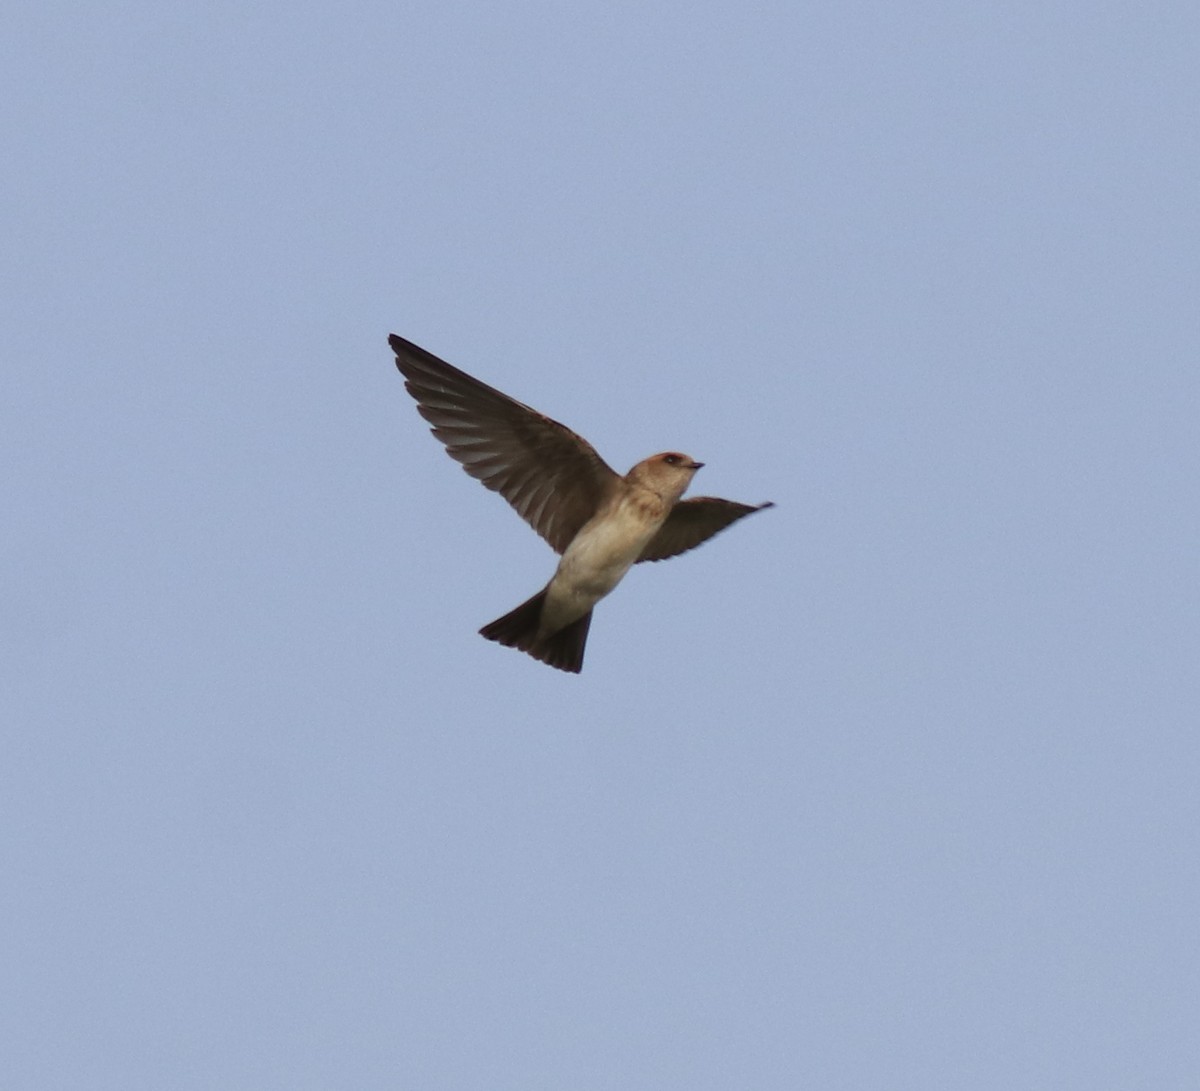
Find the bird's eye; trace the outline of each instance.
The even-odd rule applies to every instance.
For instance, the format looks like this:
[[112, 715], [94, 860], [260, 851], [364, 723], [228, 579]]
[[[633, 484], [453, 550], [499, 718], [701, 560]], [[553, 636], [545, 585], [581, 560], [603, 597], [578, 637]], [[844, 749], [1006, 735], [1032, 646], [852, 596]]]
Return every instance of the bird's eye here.
[[672, 465], [678, 464], [680, 460], [678, 455], [674, 454], [669, 454], [664, 456], [664, 460], [667, 464]]

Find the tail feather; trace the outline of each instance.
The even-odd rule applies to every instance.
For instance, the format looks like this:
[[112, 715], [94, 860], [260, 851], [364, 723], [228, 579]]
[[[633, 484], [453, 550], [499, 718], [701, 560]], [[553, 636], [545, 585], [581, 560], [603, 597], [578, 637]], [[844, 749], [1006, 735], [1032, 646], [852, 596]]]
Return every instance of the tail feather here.
[[592, 616], [590, 609], [585, 615], [545, 639], [529, 653], [551, 666], [564, 671], [579, 673], [582, 667], [586, 642]]
[[562, 629], [538, 639], [542, 607], [546, 593], [544, 589], [510, 612], [483, 627], [480, 632], [484, 637], [506, 646], [518, 649], [551, 666], [568, 672], [579, 673], [582, 666], [585, 646], [592, 615], [591, 611]]
[[480, 632], [485, 638], [496, 641], [504, 645], [527, 651], [533, 646], [540, 623], [541, 609], [547, 592], [543, 589], [513, 610], [483, 627]]

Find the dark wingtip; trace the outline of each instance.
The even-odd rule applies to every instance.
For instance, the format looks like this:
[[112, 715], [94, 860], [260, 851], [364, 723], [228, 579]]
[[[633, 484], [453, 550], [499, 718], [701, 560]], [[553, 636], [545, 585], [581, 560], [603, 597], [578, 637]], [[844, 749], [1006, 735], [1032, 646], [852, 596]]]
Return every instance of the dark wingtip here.
[[416, 345], [394, 334], [389, 334], [388, 339], [389, 346], [395, 356], [395, 363], [398, 369], [404, 372], [404, 363], [428, 355]]

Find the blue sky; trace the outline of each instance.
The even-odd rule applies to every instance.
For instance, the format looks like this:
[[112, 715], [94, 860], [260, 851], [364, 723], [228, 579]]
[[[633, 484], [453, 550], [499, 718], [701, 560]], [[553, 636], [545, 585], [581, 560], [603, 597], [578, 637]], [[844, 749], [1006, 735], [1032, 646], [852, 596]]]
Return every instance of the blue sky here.
[[[789, 1089], [1192, 1089], [1200, 1063], [1194, 1030], [1200, 970], [1198, 467], [1200, 16], [1193, 5], [1049, 3], [650, 4], [22, 5], [5, 20], [3, 334], [7, 364], [0, 423], [8, 531], [0, 542], [6, 756], [0, 776], [6, 929], [1, 951], [7, 1088]], [[620, 471], [651, 452], [677, 447], [706, 462], [695, 491], [776, 506], [681, 559], [637, 569], [596, 612], [584, 674], [569, 677], [477, 637], [476, 629], [538, 589], [555, 558], [522, 521], [445, 457], [406, 396], [385, 342], [393, 330], [578, 430]]]

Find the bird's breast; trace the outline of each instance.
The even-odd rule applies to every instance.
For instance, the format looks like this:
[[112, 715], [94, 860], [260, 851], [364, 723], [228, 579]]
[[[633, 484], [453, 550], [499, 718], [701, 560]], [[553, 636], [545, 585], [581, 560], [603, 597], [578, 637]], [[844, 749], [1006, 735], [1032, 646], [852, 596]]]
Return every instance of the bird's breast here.
[[634, 493], [623, 497], [616, 503], [599, 513], [580, 530], [565, 552], [560, 562], [558, 576], [575, 590], [598, 598], [611, 591], [636, 560], [662, 524], [666, 514], [666, 506], [661, 498]]

